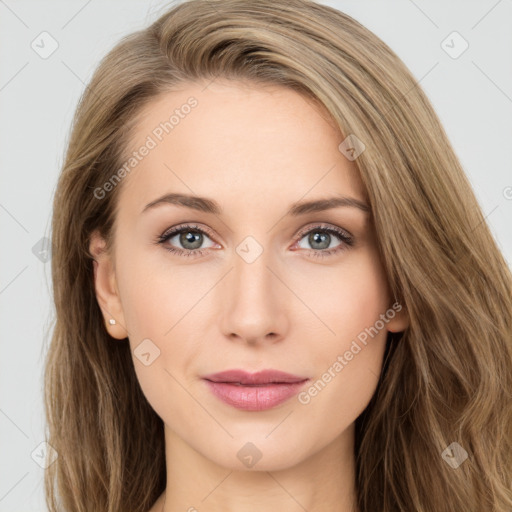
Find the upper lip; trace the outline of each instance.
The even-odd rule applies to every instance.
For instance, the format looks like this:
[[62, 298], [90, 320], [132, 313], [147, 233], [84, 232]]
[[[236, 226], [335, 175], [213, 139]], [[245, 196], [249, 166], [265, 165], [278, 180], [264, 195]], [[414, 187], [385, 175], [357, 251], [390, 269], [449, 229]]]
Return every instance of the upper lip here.
[[250, 373], [240, 369], [235, 369], [233, 370], [229, 370], [204, 376], [203, 378], [210, 381], [215, 382], [249, 384], [289, 383], [295, 383], [304, 381], [309, 379], [306, 377], [302, 377], [276, 370], [270, 369], [263, 370], [255, 373]]

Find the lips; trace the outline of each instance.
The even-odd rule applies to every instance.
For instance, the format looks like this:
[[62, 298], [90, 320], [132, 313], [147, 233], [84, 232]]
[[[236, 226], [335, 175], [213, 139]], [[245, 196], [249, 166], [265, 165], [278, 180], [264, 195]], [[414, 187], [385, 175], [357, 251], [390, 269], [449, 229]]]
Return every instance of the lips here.
[[204, 379], [212, 382], [237, 384], [249, 386], [251, 385], [255, 386], [273, 384], [286, 384], [303, 382], [309, 378], [290, 374], [285, 372], [270, 369], [261, 371], [256, 373], [249, 373], [243, 370], [235, 369], [237, 370], [229, 370], [204, 376]]
[[229, 370], [223, 372], [207, 375], [203, 379], [210, 391], [219, 399], [225, 403], [238, 409], [246, 411], [263, 411], [277, 406], [285, 402], [298, 393], [310, 378], [298, 376], [275, 370], [265, 370], [252, 374], [242, 370]]

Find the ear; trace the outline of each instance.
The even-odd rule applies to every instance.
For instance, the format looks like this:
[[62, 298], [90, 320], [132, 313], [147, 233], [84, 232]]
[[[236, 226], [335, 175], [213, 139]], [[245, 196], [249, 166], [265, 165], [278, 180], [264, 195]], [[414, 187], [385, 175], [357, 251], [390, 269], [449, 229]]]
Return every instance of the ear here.
[[410, 322], [409, 317], [407, 310], [404, 305], [403, 305], [397, 301], [395, 301], [385, 314], [390, 319], [387, 324], [387, 330], [393, 332], [402, 332], [408, 327]]
[[[106, 241], [95, 231], [91, 236], [89, 247], [89, 251], [93, 258], [95, 291], [98, 303], [102, 311], [107, 332], [113, 337], [117, 339], [125, 339], [128, 335], [117, 285], [112, 256], [106, 252]], [[115, 320], [115, 325], [110, 323], [111, 318]]]

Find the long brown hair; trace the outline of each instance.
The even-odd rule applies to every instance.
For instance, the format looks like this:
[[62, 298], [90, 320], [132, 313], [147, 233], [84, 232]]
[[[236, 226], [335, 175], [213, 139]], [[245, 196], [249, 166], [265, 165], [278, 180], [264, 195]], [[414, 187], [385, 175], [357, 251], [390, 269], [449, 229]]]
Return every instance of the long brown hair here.
[[[118, 197], [123, 181], [100, 200], [93, 193], [111, 178], [126, 160], [130, 132], [143, 106], [160, 94], [192, 81], [209, 81], [218, 77], [289, 87], [325, 107], [344, 137], [353, 133], [367, 148], [355, 161], [368, 194], [379, 247], [391, 290], [408, 312], [410, 324], [401, 336], [388, 339], [387, 356], [375, 395], [356, 423], [356, 457], [358, 502], [361, 512], [421, 511], [426, 512], [504, 512], [512, 510], [512, 275], [493, 238], [465, 174], [426, 95], [397, 55], [369, 30], [341, 11], [306, 0], [189, 0], [174, 6], [147, 28], [125, 37], [100, 63], [77, 108], [53, 206], [52, 231], [52, 275], [56, 317], [45, 372], [45, 402], [49, 442], [59, 455], [45, 473], [46, 498], [50, 511], [100, 512], [147, 511], [166, 487], [163, 423], [145, 399], [136, 378], [128, 343], [115, 342], [107, 333], [94, 290], [92, 257], [88, 249], [91, 232], [98, 230], [111, 246]], [[440, 455], [456, 442], [469, 456], [456, 470]]]

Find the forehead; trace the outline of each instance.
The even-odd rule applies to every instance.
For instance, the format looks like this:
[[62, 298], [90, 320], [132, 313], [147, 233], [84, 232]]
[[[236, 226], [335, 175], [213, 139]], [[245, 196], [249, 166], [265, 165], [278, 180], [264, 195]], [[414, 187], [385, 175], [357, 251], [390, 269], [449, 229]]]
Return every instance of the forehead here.
[[271, 199], [288, 199], [290, 203], [311, 192], [320, 195], [332, 191], [364, 198], [365, 192], [355, 163], [348, 160], [337, 147], [344, 139], [326, 112], [309, 99], [291, 89], [279, 86], [264, 86], [241, 82], [216, 81], [183, 85], [176, 90], [162, 94], [145, 106], [138, 118], [133, 131], [127, 154], [137, 153], [136, 160], [124, 179], [122, 196], [140, 209], [154, 197], [168, 191], [178, 191], [208, 196], [215, 195], [221, 201], [243, 197], [247, 202], [252, 197], [265, 195]]

